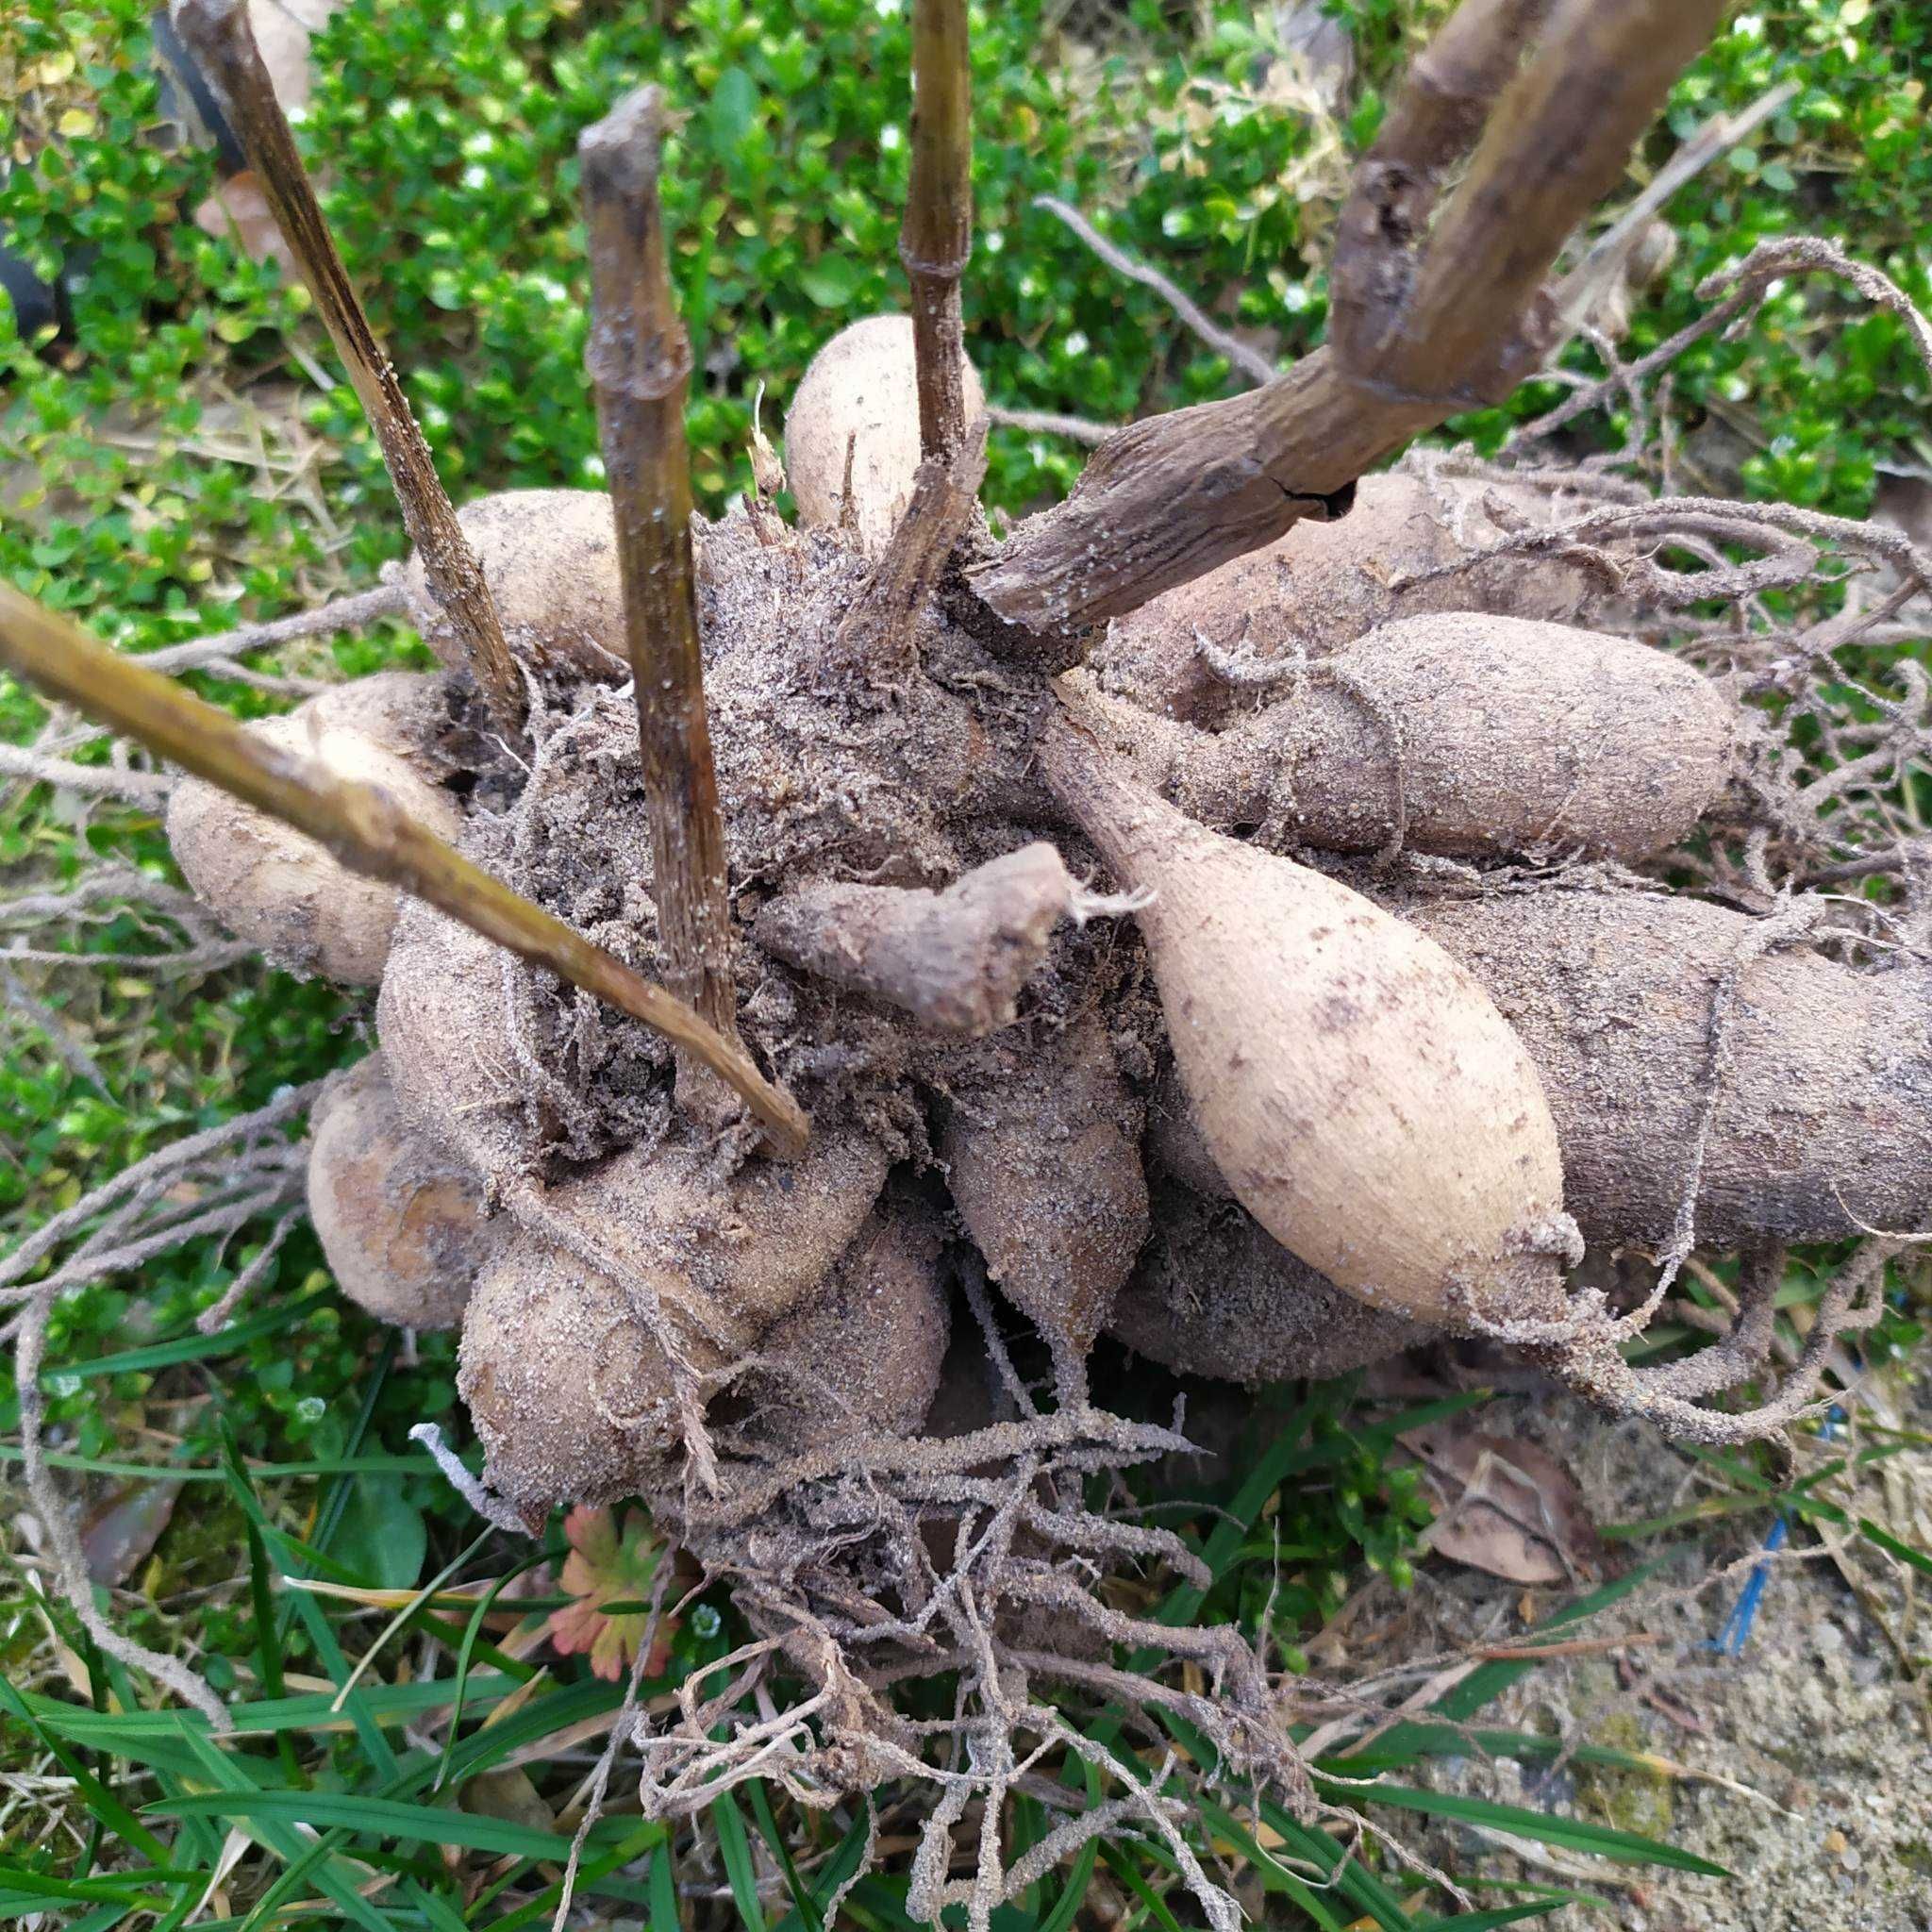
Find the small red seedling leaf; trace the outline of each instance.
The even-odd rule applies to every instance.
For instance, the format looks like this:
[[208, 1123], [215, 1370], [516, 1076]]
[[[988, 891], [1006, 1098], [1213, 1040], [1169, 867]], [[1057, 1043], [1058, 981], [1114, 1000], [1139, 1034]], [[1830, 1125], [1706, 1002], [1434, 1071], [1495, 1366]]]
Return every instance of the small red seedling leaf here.
[[[643, 1610], [606, 1614], [603, 1605], [645, 1602], [650, 1598], [662, 1548], [643, 1509], [629, 1508], [620, 1527], [611, 1508], [578, 1506], [566, 1518], [565, 1532], [572, 1548], [559, 1580], [562, 1591], [577, 1600], [550, 1613], [547, 1633], [558, 1653], [587, 1655], [594, 1674], [610, 1682], [623, 1680], [642, 1641], [649, 1618]], [[661, 1674], [668, 1659], [674, 1620], [661, 1616], [644, 1674], [651, 1678]]]

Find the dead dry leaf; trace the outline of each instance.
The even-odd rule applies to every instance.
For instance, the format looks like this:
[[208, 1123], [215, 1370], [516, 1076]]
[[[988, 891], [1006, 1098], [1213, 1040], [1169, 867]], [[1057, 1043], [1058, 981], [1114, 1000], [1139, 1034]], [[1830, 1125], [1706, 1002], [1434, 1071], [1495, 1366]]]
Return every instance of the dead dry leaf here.
[[1401, 1442], [1422, 1466], [1439, 1513], [1425, 1539], [1430, 1548], [1448, 1559], [1519, 1585], [1571, 1583], [1595, 1575], [1601, 1561], [1601, 1539], [1574, 1477], [1560, 1460], [1534, 1443], [1475, 1432], [1448, 1423], [1407, 1431]]
[[89, 1577], [95, 1583], [114, 1587], [124, 1584], [152, 1551], [172, 1517], [181, 1489], [177, 1483], [132, 1481], [116, 1486], [88, 1510], [79, 1530]]

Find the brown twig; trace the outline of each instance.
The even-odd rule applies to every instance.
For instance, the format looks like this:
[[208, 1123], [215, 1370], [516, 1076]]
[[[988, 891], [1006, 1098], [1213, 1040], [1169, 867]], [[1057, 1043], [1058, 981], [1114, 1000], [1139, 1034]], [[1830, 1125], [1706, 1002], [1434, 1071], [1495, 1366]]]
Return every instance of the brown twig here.
[[582, 136], [579, 144], [593, 288], [593, 320], [585, 360], [596, 392], [603, 452], [612, 497], [653, 852], [653, 891], [673, 984], [720, 1035], [736, 1039], [736, 1003], [724, 838], [707, 715], [691, 549], [691, 495], [683, 413], [692, 356], [671, 288], [658, 185], [662, 108], [657, 89], [637, 90]]
[[1183, 325], [1212, 351], [1224, 357], [1254, 383], [1266, 384], [1279, 372], [1266, 357], [1214, 323], [1183, 291], [1165, 275], [1107, 241], [1080, 211], [1054, 196], [1036, 196], [1033, 206], [1056, 216], [1112, 272], [1158, 293]]
[[971, 254], [973, 225], [970, 47], [966, 0], [914, 0], [912, 153], [908, 203], [899, 242], [900, 257], [910, 282], [923, 457], [950, 457], [960, 447], [967, 426], [960, 281]]
[[662, 1034], [729, 1085], [768, 1127], [777, 1151], [794, 1155], [805, 1146], [809, 1123], [793, 1099], [761, 1074], [740, 1043], [720, 1034], [690, 1008], [491, 876], [412, 820], [378, 787], [333, 776], [322, 765], [275, 747], [163, 675], [128, 659], [8, 586], [0, 585], [0, 662], [36, 686], [324, 844], [350, 870], [399, 885], [483, 936], [598, 996]]
[[503, 729], [514, 735], [525, 712], [523, 687], [479, 565], [436, 473], [428, 447], [351, 283], [323, 215], [249, 25], [246, 0], [175, 0], [176, 29], [225, 99], [229, 118], [379, 441], [408, 537], [422, 559], [431, 594], [447, 618], [463, 658]]
[[400, 584], [379, 584], [366, 591], [341, 597], [285, 617], [193, 639], [142, 654], [142, 661], [153, 669], [173, 672], [237, 658], [242, 654], [319, 635], [356, 628], [406, 611], [406, 599]]
[[986, 465], [987, 421], [983, 418], [969, 427], [953, 453], [926, 456], [916, 472], [912, 495], [880, 558], [843, 618], [825, 653], [824, 671], [835, 682], [889, 686], [903, 683], [916, 667], [917, 621], [931, 600], [948, 559], [970, 524]]
[[[1420, 244], [1405, 220], [1359, 240], [1350, 272], [1373, 308], [1337, 347], [1320, 349], [1257, 391], [1130, 425], [1100, 446], [1068, 502], [1025, 521], [1002, 551], [970, 574], [974, 589], [1017, 632], [1078, 633], [1277, 538], [1307, 514], [1344, 508], [1352, 483], [1377, 460], [1534, 365], [1545, 337], [1529, 314], [1542, 276], [1571, 230], [1609, 186], [1678, 72], [1713, 30], [1723, 0], [1560, 0], [1532, 63], [1504, 88], [1466, 175]], [[1528, 18], [1523, 0], [1485, 0], [1499, 32]], [[1424, 161], [1448, 148], [1448, 131], [1407, 141]], [[1023, 635], [994, 641], [1018, 655], [1028, 649]], [[1427, 108], [1397, 109], [1426, 122]]]
[[992, 426], [1012, 428], [1026, 433], [1062, 436], [1091, 447], [1104, 442], [1121, 425], [1098, 423], [1068, 414], [989, 405], [986, 413]]

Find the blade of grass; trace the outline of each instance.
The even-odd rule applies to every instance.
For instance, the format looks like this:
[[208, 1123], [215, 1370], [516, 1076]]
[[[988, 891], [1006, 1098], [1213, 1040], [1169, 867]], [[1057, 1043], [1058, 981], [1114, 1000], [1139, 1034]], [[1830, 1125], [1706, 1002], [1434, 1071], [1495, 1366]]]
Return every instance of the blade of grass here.
[[499, 1577], [475, 1604], [457, 1654], [457, 1668], [446, 1738], [432, 1788], [439, 1791], [446, 1784], [463, 1715], [472, 1663], [483, 1622], [508, 1583], [545, 1561], [560, 1557], [562, 1551], [541, 1548]]
[[767, 1922], [758, 1899], [756, 1872], [743, 1822], [731, 1792], [726, 1790], [709, 1807], [728, 1883], [740, 1919], [749, 1932], [766, 1932]]
[[[170, 1804], [192, 1802], [193, 1795], [231, 1799], [260, 1791], [243, 1758], [222, 1750], [204, 1735], [192, 1731], [184, 1733], [189, 1747], [221, 1790], [215, 1794], [192, 1794], [163, 1801]], [[328, 1858], [315, 1867], [317, 1881], [338, 1908], [370, 1932], [391, 1932], [391, 1920], [362, 1896], [357, 1882], [336, 1869], [337, 1860]], [[299, 1861], [308, 1848], [295, 1829], [295, 1824], [311, 1822], [297, 1813], [286, 1824], [279, 1818], [261, 1819], [247, 1835], [288, 1865]], [[306, 1797], [308, 1793], [277, 1793], [284, 1797]]]
[[672, 1848], [666, 1844], [659, 1846], [653, 1856], [650, 1873], [651, 1916], [649, 1932], [679, 1932], [680, 1924], [676, 1897]]
[[[224, 1463], [230, 1479], [229, 1488], [246, 1517], [270, 1543], [293, 1543], [293, 1540], [281, 1537], [269, 1521], [242, 1462], [231, 1424], [223, 1418], [221, 1442]], [[348, 1676], [348, 1666], [326, 1617], [319, 1605], [300, 1591], [292, 1593], [296, 1610], [328, 1676], [341, 1689]], [[344, 1705], [370, 1765], [378, 1780], [391, 1780], [399, 1770], [395, 1754], [371, 1715], [360, 1692], [352, 1689]], [[317, 1550], [294, 1543], [299, 1559], [328, 1561]]]
[[777, 1862], [795, 1907], [782, 1924], [790, 1924], [794, 1917], [801, 1919], [808, 1932], [824, 1932], [823, 1921], [811, 1893], [804, 1885], [787, 1843], [776, 1824], [763, 1779], [751, 1779], [744, 1788], [756, 1824]]
[[[1058, 1901], [1045, 1918], [1040, 1922], [1039, 1932], [1068, 1932], [1087, 1895], [1099, 1849], [1099, 1840], [1090, 1839], [1079, 1850]], [[1100, 1779], [1095, 1767], [1083, 1757], [1075, 1760], [1083, 1780], [1090, 1807], [1101, 1802]]]
[[334, 1291], [324, 1290], [205, 1336], [196, 1331], [131, 1350], [60, 1366], [42, 1373], [43, 1384], [54, 1374], [87, 1379], [217, 1358], [250, 1343], [299, 1324], [311, 1312], [335, 1301]]
[[1351, 1803], [1384, 1805], [1430, 1816], [1481, 1825], [1536, 1841], [1591, 1853], [1615, 1861], [1651, 1863], [1716, 1877], [1730, 1876], [1726, 1869], [1686, 1850], [1626, 1830], [1475, 1798], [1380, 1783], [1362, 1790], [1335, 1784], [1317, 1774], [1315, 1785], [1332, 1798], [1347, 1797]]
[[1163, 1932], [1183, 1932], [1181, 1927], [1158, 1894], [1154, 1891], [1130, 1860], [1119, 1848], [1109, 1842], [1101, 1846], [1101, 1858], [1117, 1879], [1140, 1900]]
[[276, 1821], [281, 1819], [317, 1826], [335, 1826], [384, 1840], [458, 1844], [501, 1856], [539, 1858], [566, 1858], [572, 1846], [569, 1836], [479, 1814], [344, 1792], [249, 1788], [163, 1800], [148, 1808], [155, 1815]]
[[1563, 1897], [1531, 1901], [1512, 1906], [1494, 1907], [1437, 1919], [1417, 1926], [1414, 1932], [1492, 1932], [1497, 1928], [1547, 1915], [1574, 1902], [1601, 1903], [1581, 1892]]
[[[174, 1863], [168, 1847], [44, 1724], [6, 1677], [0, 1674], [0, 1707], [26, 1725], [70, 1777], [93, 1816], [104, 1820], [119, 1837], [161, 1869]], [[110, 1715], [106, 1723], [110, 1727], [113, 1721]]]
[[1924, 1575], [1932, 1576], [1932, 1557], [1897, 1538], [1869, 1519], [1861, 1518], [1857, 1522], [1859, 1531], [1879, 1548]]

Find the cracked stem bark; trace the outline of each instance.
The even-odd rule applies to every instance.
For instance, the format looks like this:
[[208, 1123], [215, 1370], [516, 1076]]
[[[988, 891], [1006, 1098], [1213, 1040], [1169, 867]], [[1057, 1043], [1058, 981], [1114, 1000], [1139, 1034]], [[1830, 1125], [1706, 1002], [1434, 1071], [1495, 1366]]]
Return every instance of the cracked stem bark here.
[[793, 1098], [764, 1077], [737, 1040], [723, 1036], [685, 1005], [480, 868], [411, 819], [380, 788], [335, 777], [319, 764], [275, 748], [166, 676], [125, 658], [15, 590], [0, 583], [0, 661], [31, 685], [319, 841], [353, 872], [395, 884], [533, 964], [550, 970], [655, 1029], [729, 1085], [766, 1126], [774, 1150], [790, 1157], [804, 1151], [808, 1121]]
[[182, 38], [225, 97], [231, 122], [377, 437], [408, 534], [423, 561], [429, 591], [448, 619], [465, 668], [473, 674], [499, 726], [513, 740], [520, 736], [525, 706], [523, 686], [476, 558], [463, 533], [388, 357], [370, 325], [322, 213], [248, 23], [246, 0], [176, 0], [174, 19]]

